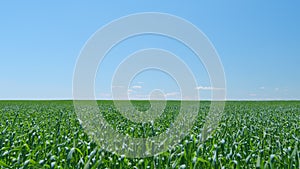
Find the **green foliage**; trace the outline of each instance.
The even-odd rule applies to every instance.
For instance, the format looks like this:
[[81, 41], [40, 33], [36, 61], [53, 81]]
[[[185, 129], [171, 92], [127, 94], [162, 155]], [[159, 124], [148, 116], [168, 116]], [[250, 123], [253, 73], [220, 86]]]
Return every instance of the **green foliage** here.
[[[64, 168], [146, 168], [152, 169], [165, 168], [186, 168], [190, 169], [207, 168], [294, 168], [300, 168], [300, 102], [227, 102], [224, 113], [217, 129], [203, 142], [201, 132], [205, 116], [209, 110], [210, 102], [201, 102], [197, 121], [194, 125], [192, 131], [177, 145], [167, 151], [156, 156], [142, 159], [132, 159], [125, 156], [106, 151], [89, 138], [78, 121], [71, 101], [0, 101], [0, 168], [49, 168], [53, 169]], [[147, 137], [158, 135], [167, 129], [177, 116], [180, 108], [180, 102], [168, 101], [167, 105], [160, 118], [151, 123], [134, 123], [123, 117], [114, 107], [112, 101], [99, 101], [98, 104], [104, 117], [115, 129], [132, 137]], [[149, 102], [134, 101], [134, 106], [140, 110], [149, 110]]]

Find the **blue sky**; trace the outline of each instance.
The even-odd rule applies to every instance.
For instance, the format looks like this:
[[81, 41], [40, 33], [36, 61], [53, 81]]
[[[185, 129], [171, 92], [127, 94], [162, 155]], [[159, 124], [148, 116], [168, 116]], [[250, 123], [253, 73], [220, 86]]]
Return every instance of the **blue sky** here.
[[[126, 15], [142, 12], [160, 12], [167, 13], [181, 17], [192, 23], [205, 33], [217, 50], [225, 70], [227, 86], [227, 99], [300, 99], [300, 79], [298, 66], [300, 62], [300, 50], [299, 46], [300, 38], [300, 1], [261, 1], [257, 0], [235, 1], [208, 1], [204, 2], [198, 1], [132, 1], [93, 1], [85, 2], [67, 1], [63, 2], [59, 1], [21, 1], [17, 2], [7, 1], [0, 1], [0, 8], [0, 99], [72, 99], [72, 83], [73, 73], [78, 55], [84, 44], [93, 33], [111, 21]], [[153, 35], [129, 39], [112, 50], [101, 64], [98, 71], [95, 90], [97, 96], [109, 98], [111, 76], [119, 62], [135, 50], [152, 47], [162, 48], [171, 51], [181, 57], [193, 71], [199, 84], [204, 89], [209, 89], [210, 84], [205, 70], [200, 63], [195, 64], [191, 52], [179, 43], [166, 38]], [[153, 70], [149, 70], [138, 75], [132, 82], [129, 90], [134, 90], [133, 98], [143, 95], [147, 95], [153, 89], [162, 89], [170, 100], [178, 91], [178, 87], [168, 75]], [[210, 90], [203, 90], [203, 98], [209, 98]], [[152, 77], [157, 77], [154, 81]]]

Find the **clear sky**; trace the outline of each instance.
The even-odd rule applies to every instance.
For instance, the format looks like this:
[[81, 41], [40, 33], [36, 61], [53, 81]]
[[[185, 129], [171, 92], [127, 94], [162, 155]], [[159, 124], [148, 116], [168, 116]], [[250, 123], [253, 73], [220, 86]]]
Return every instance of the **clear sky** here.
[[[205, 33], [217, 50], [225, 70], [227, 86], [227, 99], [300, 99], [300, 30], [300, 1], [270, 1], [248, 0], [242, 1], [238, 0], [220, 1], [161, 1], [157, 0], [147, 1], [136, 1], [129, 0], [125, 1], [7, 1], [0, 1], [0, 99], [72, 99], [72, 78], [77, 58], [81, 49], [90, 36], [97, 30], [111, 21], [123, 16], [140, 12], [160, 12], [167, 13], [181, 17], [192, 23]], [[204, 89], [209, 89], [209, 82], [206, 73], [201, 64], [195, 64], [189, 56], [193, 54], [179, 43], [163, 37], [151, 35], [129, 39], [112, 50], [101, 64], [97, 75], [95, 91], [97, 96], [103, 98], [110, 98], [110, 79], [118, 63], [128, 55], [137, 50], [150, 47], [162, 48], [178, 54], [192, 69], [200, 86]], [[133, 80], [129, 90], [134, 92], [131, 98], [137, 98], [142, 95], [147, 95], [152, 89], [162, 89], [170, 99], [174, 98], [178, 91], [178, 87], [172, 78], [165, 74], [152, 70], [137, 75]], [[209, 90], [204, 90], [203, 98], [209, 98]]]

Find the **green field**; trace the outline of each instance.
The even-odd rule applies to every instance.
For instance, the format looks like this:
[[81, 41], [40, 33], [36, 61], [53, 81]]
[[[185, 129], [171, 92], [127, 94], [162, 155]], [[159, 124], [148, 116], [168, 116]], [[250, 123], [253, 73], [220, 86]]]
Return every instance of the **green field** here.
[[[83, 129], [76, 116], [72, 101], [0, 101], [0, 168], [118, 168], [147, 168], [151, 169], [160, 168], [186, 168], [190, 169], [209, 168], [300, 168], [300, 102], [294, 101], [250, 102], [236, 102], [232, 101], [226, 102], [224, 113], [217, 129], [202, 143], [200, 136], [204, 118], [209, 110], [210, 102], [201, 102], [197, 120], [192, 130], [181, 143], [166, 152], [155, 156], [142, 159], [132, 159], [107, 151], [90, 139]], [[148, 137], [159, 134], [167, 129], [178, 113], [179, 101], [168, 101], [161, 118], [157, 120], [152, 124], [136, 124], [121, 116], [119, 112], [115, 110], [112, 101], [99, 101], [98, 104], [107, 121], [118, 131], [133, 137]], [[150, 107], [149, 102], [145, 101], [132, 101], [136, 108], [144, 111]]]

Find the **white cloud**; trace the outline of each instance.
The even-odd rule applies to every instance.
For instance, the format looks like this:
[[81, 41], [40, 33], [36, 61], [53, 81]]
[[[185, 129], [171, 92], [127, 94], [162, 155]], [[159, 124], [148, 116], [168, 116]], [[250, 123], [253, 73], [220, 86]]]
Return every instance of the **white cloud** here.
[[136, 83], [140, 84], [143, 84], [145, 82], [140, 81]]
[[179, 96], [180, 93], [178, 92], [169, 92], [171, 93], [167, 93], [165, 94], [166, 98], [168, 96]]
[[134, 89], [138, 89], [142, 88], [142, 86], [136, 85], [134, 86], [130, 87]]
[[197, 89], [195, 90], [225, 90], [222, 88], [217, 88], [209, 86], [199, 86], [195, 88]]
[[262, 86], [258, 89], [264, 90], [265, 88], [266, 87]]
[[133, 94], [135, 95], [131, 95], [130, 94], [129, 99], [134, 100], [142, 100], [140, 99], [145, 100], [146, 100], [150, 97], [148, 95], [138, 94]]

